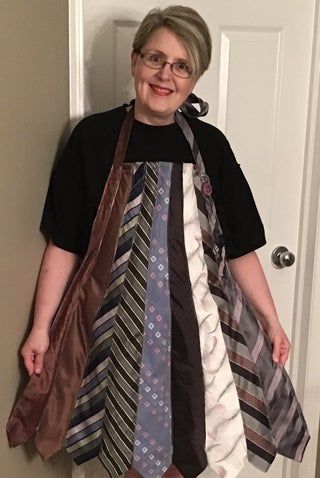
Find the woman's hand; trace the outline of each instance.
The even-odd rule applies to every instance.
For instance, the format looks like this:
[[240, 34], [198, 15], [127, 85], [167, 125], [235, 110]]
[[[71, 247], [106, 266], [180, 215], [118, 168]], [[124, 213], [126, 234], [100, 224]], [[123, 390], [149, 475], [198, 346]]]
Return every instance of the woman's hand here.
[[46, 329], [33, 328], [30, 333], [21, 350], [21, 354], [23, 358], [25, 366], [30, 377], [33, 373], [40, 374], [43, 367], [43, 362], [44, 356], [49, 346], [49, 335]]
[[80, 264], [80, 259], [77, 255], [64, 250], [56, 246], [50, 241], [45, 250], [40, 270], [37, 287], [33, 327], [21, 350], [21, 354], [24, 360], [25, 366], [30, 377], [34, 373], [39, 374], [43, 367], [43, 358], [49, 346], [49, 332], [52, 320], [61, 301], [64, 293], [68, 285], [72, 279]]
[[242, 291], [257, 313], [259, 320], [265, 331], [273, 347], [273, 360], [283, 366], [288, 358], [290, 347], [290, 343], [280, 323], [272, 297], [260, 262], [256, 253], [254, 251], [235, 259], [229, 260], [229, 266], [232, 274], [242, 290]]
[[267, 335], [272, 345], [273, 350], [272, 357], [274, 362], [284, 366], [288, 358], [290, 349], [290, 342], [279, 321], [275, 322], [276, 323], [271, 323], [264, 327]]

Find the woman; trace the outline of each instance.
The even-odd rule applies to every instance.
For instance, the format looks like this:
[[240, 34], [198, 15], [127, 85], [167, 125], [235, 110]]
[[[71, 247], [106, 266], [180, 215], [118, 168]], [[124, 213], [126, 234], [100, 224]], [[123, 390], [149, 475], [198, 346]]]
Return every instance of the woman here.
[[[264, 231], [248, 185], [223, 134], [214, 127], [195, 118], [197, 110], [187, 101], [200, 77], [209, 66], [211, 54], [211, 40], [207, 25], [194, 9], [173, 5], [163, 10], [153, 9], [144, 19], [134, 39], [131, 66], [137, 98], [131, 108], [125, 105], [108, 112], [91, 116], [81, 121], [72, 134], [63, 156], [52, 176], [40, 229], [51, 238], [45, 251], [39, 276], [33, 327], [21, 351], [29, 376], [43, 373], [44, 358], [50, 343], [49, 329], [60, 303], [87, 253], [91, 230], [107, 178], [112, 174], [112, 162], [121, 128], [131, 113], [131, 132], [121, 133], [124, 140], [123, 161], [131, 165], [131, 182], [127, 189], [127, 198], [107, 290], [97, 312], [91, 339], [91, 348], [67, 435], [66, 447], [78, 464], [97, 455], [113, 477], [125, 472], [147, 476], [162, 476], [172, 473], [196, 477], [208, 464], [220, 476], [236, 476], [248, 459], [259, 468], [266, 469], [274, 458], [273, 452], [268, 449], [271, 459], [267, 459], [247, 445], [250, 441], [242, 426], [246, 412], [239, 405], [237, 392], [217, 317], [218, 309], [209, 291], [197, 213], [204, 199], [196, 199], [192, 179], [199, 166], [203, 197], [207, 203], [213, 198], [222, 229], [215, 244], [220, 265], [225, 251], [232, 276], [255, 311], [272, 346], [272, 360], [282, 368], [288, 357], [290, 344], [278, 318], [265, 277], [255, 250], [265, 244]], [[209, 375], [212, 358], [221, 361], [221, 370]], [[211, 353], [205, 357], [211, 333], [215, 334]], [[95, 380], [94, 394], [87, 386]], [[126, 328], [130, 319], [134, 324], [131, 331]], [[122, 238], [129, 232], [133, 234], [129, 241]], [[210, 202], [207, 224], [211, 223]], [[201, 102], [200, 115], [206, 106]], [[117, 308], [109, 302], [116, 299]], [[120, 250], [129, 242], [130, 248]], [[176, 112], [181, 108], [185, 117]], [[205, 320], [209, 329], [202, 327]], [[108, 360], [108, 367], [101, 367]]]

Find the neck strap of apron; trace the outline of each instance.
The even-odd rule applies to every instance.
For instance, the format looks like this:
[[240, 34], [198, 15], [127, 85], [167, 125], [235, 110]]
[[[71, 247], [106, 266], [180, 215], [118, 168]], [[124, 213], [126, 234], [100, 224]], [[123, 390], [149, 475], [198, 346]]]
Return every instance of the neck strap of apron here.
[[175, 120], [180, 127], [185, 137], [188, 142], [194, 158], [196, 166], [196, 170], [200, 175], [207, 177], [206, 174], [203, 161], [201, 155], [200, 151], [197, 144], [193, 133], [189, 124], [182, 114], [178, 110], [175, 114]]
[[125, 157], [129, 139], [133, 124], [134, 120], [134, 108], [130, 106], [125, 109], [127, 109], [127, 113], [123, 122], [121, 128], [118, 140], [114, 157], [113, 164], [114, 169], [121, 167]]

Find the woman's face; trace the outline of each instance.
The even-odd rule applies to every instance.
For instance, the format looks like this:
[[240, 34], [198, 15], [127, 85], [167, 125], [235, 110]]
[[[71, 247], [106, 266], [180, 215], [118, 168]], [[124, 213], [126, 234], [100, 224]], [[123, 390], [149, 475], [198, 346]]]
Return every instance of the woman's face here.
[[[174, 120], [174, 113], [182, 104], [192, 91], [196, 83], [195, 77], [189, 78], [180, 78], [174, 75], [171, 70], [168, 63], [161, 70], [152, 69], [144, 64], [139, 54], [133, 52], [131, 67], [136, 92], [135, 113], [135, 118], [142, 122], [149, 124], [160, 125], [171, 124]], [[190, 60], [183, 44], [169, 28], [161, 27], [153, 32], [142, 49], [141, 53], [151, 52], [160, 53], [170, 63], [183, 60], [190, 64]]]

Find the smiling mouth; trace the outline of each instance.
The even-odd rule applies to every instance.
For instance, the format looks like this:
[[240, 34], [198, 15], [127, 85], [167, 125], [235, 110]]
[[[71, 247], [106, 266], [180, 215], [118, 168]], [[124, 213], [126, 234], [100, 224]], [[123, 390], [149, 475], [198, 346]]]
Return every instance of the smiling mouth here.
[[169, 89], [170, 88], [161, 87], [157, 85], [150, 84], [150, 86], [152, 90], [156, 95], [161, 96], [168, 96], [173, 93], [173, 90]]

